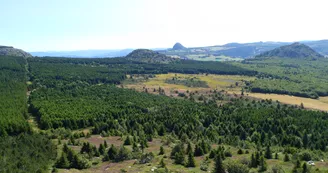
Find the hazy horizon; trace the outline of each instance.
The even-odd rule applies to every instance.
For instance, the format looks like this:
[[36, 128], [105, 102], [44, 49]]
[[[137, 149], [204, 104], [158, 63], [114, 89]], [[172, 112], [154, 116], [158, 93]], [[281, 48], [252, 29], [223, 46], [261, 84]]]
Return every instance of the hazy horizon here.
[[255, 0], [245, 1], [241, 0], [221, 1], [210, 0], [196, 1], [179, 0], [181, 1], [165, 0], [155, 1], [151, 0], [129, 1], [130, 0], [113, 1], [99, 0], [101, 1], [79, 0], [66, 1], [60, 0], [51, 2], [39, 0], [19, 1], [0, 0], [0, 14], [3, 19], [0, 25], [0, 45], [13, 46], [31, 52], [58, 51], [103, 50], [114, 50], [144, 48], [168, 48], [178, 41], [187, 47], [196, 47], [220, 45], [233, 42], [244, 43], [265, 41], [282, 42], [290, 42], [306, 40], [322, 40], [328, 38], [328, 25], [324, 19], [327, 2], [322, 0], [306, 1], [285, 1], [281, 0], [271, 1]]

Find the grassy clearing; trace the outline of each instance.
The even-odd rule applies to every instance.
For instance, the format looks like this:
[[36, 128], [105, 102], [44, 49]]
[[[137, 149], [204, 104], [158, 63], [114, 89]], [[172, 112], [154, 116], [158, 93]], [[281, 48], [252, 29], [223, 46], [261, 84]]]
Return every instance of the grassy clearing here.
[[202, 81], [205, 81], [207, 84], [211, 89], [226, 90], [234, 90], [240, 91], [241, 87], [241, 85], [236, 87], [236, 83], [237, 81], [240, 85], [243, 80], [248, 81], [255, 80], [255, 78], [253, 77], [242, 76], [232, 75], [216, 75], [208, 74], [210, 75], [200, 74], [182, 74], [171, 73], [167, 74], [161, 74], [155, 76], [157, 77], [151, 79], [141, 84], [148, 87], [166, 87], [174, 89], [182, 89], [195, 90], [199, 90], [203, 88], [197, 88], [187, 87], [183, 85], [169, 84], [165, 83], [166, 78], [167, 79], [172, 79], [173, 77], [190, 78], [195, 77]]
[[320, 97], [319, 100], [324, 103], [327, 103], [328, 105], [328, 97]]
[[[195, 157], [196, 164], [196, 168], [187, 168], [181, 165], [177, 165], [173, 163], [173, 160], [169, 158], [172, 149], [174, 145], [172, 144], [166, 146], [161, 138], [154, 138], [152, 142], [148, 142], [149, 147], [145, 149], [145, 152], [153, 152], [155, 156], [151, 163], [145, 164], [135, 164], [136, 160], [130, 160], [122, 162], [117, 163], [105, 162], [99, 162], [99, 164], [93, 165], [91, 168], [83, 170], [69, 169], [71, 170], [60, 169], [59, 172], [62, 173], [100, 173], [105, 172], [116, 173], [120, 173], [122, 169], [123, 169], [130, 173], [138, 173], [151, 172], [151, 168], [158, 167], [160, 160], [164, 157], [164, 161], [168, 169], [175, 172], [188, 173], [206, 173], [200, 170], [200, 165], [204, 158], [204, 156], [199, 157]], [[273, 148], [272, 151], [274, 152], [278, 152], [279, 159], [271, 159], [267, 160], [268, 168], [268, 173], [274, 165], [278, 165], [282, 167], [286, 172], [290, 172], [294, 166], [293, 161], [285, 162], [283, 161], [283, 157], [282, 148]], [[93, 135], [89, 138], [80, 138], [79, 141], [87, 141], [94, 145], [99, 146], [105, 139], [109, 145], [112, 144], [118, 146], [123, 144], [121, 137], [117, 136], [106, 137], [102, 137], [98, 135]], [[249, 154], [237, 154], [238, 148], [226, 145], [224, 147], [233, 153], [231, 158], [227, 157], [224, 163], [230, 160], [242, 161], [243, 160], [249, 160], [251, 156], [255, 151], [254, 149], [248, 149]], [[312, 167], [312, 170], [318, 169], [322, 171], [328, 171], [328, 162], [326, 161], [324, 162], [315, 162], [317, 165]], [[166, 158], [162, 155], [158, 155], [160, 148], [163, 145], [165, 152]], [[211, 171], [214, 165], [214, 161], [212, 159], [208, 170]], [[80, 150], [80, 147], [74, 146], [70, 146], [76, 151]], [[252, 168], [250, 172], [258, 172], [258, 169]], [[212, 148], [217, 148], [217, 145], [212, 145]], [[127, 146], [127, 148], [131, 149], [131, 146]]]
[[254, 93], [248, 93], [247, 92], [248, 96], [262, 99], [268, 99], [277, 100], [281, 102], [287, 104], [296, 105], [300, 106], [302, 102], [305, 108], [314, 109], [325, 111], [328, 111], [328, 97], [320, 98], [319, 100], [307, 98], [291, 96], [287, 95], [272, 94]]
[[[208, 74], [210, 75], [200, 74], [182, 74], [171, 73], [167, 74], [160, 74], [153, 78], [149, 78], [148, 80], [144, 80], [140, 82], [130, 83], [124, 87], [136, 89], [138, 91], [143, 91], [144, 88], [147, 88], [150, 93], [156, 94], [159, 92], [153, 92], [153, 89], [157, 89], [160, 87], [164, 89], [167, 96], [171, 95], [176, 96], [175, 92], [185, 92], [188, 90], [192, 92], [196, 91], [200, 94], [206, 95], [209, 91], [215, 89], [220, 90], [224, 90], [231, 94], [241, 94], [241, 89], [244, 85], [243, 81], [250, 81], [255, 80], [255, 77], [242, 76], [234, 75], [216, 75]], [[268, 99], [277, 100], [283, 103], [292, 105], [296, 105], [300, 106], [303, 102], [304, 107], [309, 109], [313, 109], [325, 111], [328, 111], [328, 97], [322, 97], [319, 99], [313, 99], [293, 96], [276, 94], [252, 93], [248, 93], [244, 95], [254, 98], [261, 99]], [[206, 82], [209, 88], [197, 88], [189, 87], [182, 85], [171, 84], [165, 83], [165, 79], [172, 79], [173, 77], [190, 78], [195, 77], [202, 81]], [[236, 81], [239, 84], [236, 87]]]

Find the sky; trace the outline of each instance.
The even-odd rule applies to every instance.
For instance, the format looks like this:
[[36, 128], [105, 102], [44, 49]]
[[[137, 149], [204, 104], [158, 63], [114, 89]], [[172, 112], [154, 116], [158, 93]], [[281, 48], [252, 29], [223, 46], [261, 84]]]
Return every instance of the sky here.
[[148, 48], [163, 48], [172, 47], [177, 41], [188, 47], [220, 45], [231, 42], [240, 42], [238, 43], [265, 41], [286, 41], [315, 40], [328, 39], [328, 27], [327, 16], [328, 0], [323, 0], [0, 0], [0, 45], [8, 45], [28, 51], [57, 51], [103, 49]]

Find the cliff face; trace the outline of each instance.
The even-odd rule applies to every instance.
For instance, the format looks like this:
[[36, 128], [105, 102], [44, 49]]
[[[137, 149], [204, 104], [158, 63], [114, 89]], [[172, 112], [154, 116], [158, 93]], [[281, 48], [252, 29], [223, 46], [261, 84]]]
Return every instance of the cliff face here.
[[17, 49], [11, 46], [0, 46], [0, 56], [19, 56], [27, 58], [28, 57], [32, 57], [32, 55], [20, 49]]

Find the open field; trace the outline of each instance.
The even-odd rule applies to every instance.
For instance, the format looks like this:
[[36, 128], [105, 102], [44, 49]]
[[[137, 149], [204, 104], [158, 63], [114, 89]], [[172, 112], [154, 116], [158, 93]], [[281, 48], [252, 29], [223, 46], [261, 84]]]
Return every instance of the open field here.
[[277, 100], [281, 102], [287, 104], [296, 105], [300, 106], [302, 102], [305, 108], [314, 109], [325, 111], [328, 111], [328, 99], [327, 97], [321, 98], [319, 100], [307, 98], [291, 96], [287, 95], [272, 94], [254, 93], [248, 93], [247, 92], [248, 96], [262, 99], [268, 99]]
[[[241, 81], [250, 81], [255, 79], [255, 77], [251, 77], [234, 75], [216, 75], [208, 74], [210, 75], [200, 74], [185, 74], [170, 73], [166, 74], [160, 74], [155, 76], [157, 77], [153, 78], [150, 78], [141, 82], [139, 82], [126, 86], [129, 88], [133, 88], [138, 89], [138, 87], [156, 88], [161, 87], [166, 89], [181, 90], [187, 90], [191, 91], [200, 90], [208, 90], [212, 89], [232, 91], [240, 91], [243, 82]], [[167, 79], [172, 79], [173, 77], [190, 78], [195, 77], [201, 81], [205, 81], [210, 88], [197, 88], [189, 87], [182, 85], [171, 84], [165, 83], [166, 78]], [[236, 86], [236, 81], [238, 84], [238, 86]]]
[[[137, 90], [138, 91], [143, 91], [146, 87], [149, 93], [159, 93], [157, 92], [153, 92], [154, 88], [156, 90], [160, 87], [164, 90], [166, 95], [171, 96], [177, 96], [176, 91], [180, 92], [184, 92], [188, 91], [193, 92], [197, 92], [204, 95], [215, 89], [219, 90], [224, 90], [231, 94], [241, 94], [241, 89], [244, 85], [243, 81], [250, 81], [255, 80], [255, 77], [242, 76], [234, 75], [216, 75], [208, 74], [210, 75], [200, 74], [182, 74], [170, 73], [168, 74], [160, 74], [153, 78], [149, 78], [148, 80], [142, 80], [138, 82], [126, 84], [125, 87]], [[328, 111], [328, 97], [321, 97], [318, 99], [313, 99], [293, 96], [276, 94], [252, 93], [246, 93], [245, 95], [253, 98], [262, 99], [268, 99], [277, 100], [282, 103], [299, 106], [303, 103], [304, 107], [309, 109], [313, 109], [325, 111]], [[175, 78], [173, 77], [184, 78], [190, 78], [195, 77], [200, 80], [206, 82], [209, 88], [200, 88], [188, 87], [184, 85], [181, 85], [165, 83], [165, 80]], [[237, 81], [238, 87], [236, 84]]]
[[[158, 168], [159, 163], [163, 156], [158, 154], [161, 145], [164, 147], [165, 153], [164, 161], [168, 169], [175, 172], [188, 173], [204, 173], [205, 171], [200, 171], [200, 165], [205, 156], [195, 157], [196, 164], [196, 168], [187, 168], [181, 165], [177, 165], [173, 163], [173, 160], [169, 158], [171, 152], [174, 145], [172, 142], [170, 145], [165, 145], [163, 139], [159, 138], [154, 138], [152, 142], [148, 142], [149, 147], [145, 149], [145, 152], [152, 152], [155, 154], [155, 158], [150, 163], [144, 164], [135, 164], [136, 160], [129, 160], [117, 163], [107, 162], [102, 162], [97, 159], [99, 162], [98, 164], [94, 164], [91, 168], [83, 170], [72, 169], [68, 170], [63, 169], [59, 169], [59, 173], [100, 173], [104, 172], [117, 173], [121, 173], [121, 170], [124, 170], [130, 173], [136, 173], [153, 172], [150, 170]], [[278, 153], [279, 159], [271, 159], [267, 160], [268, 167], [268, 171], [271, 171], [272, 166], [277, 165], [281, 166], [286, 172], [291, 171], [294, 166], [293, 161], [285, 162], [283, 160], [283, 153], [281, 152], [282, 148], [274, 148], [273, 151]], [[116, 136], [106, 137], [102, 137], [98, 135], [94, 135], [89, 138], [80, 138], [79, 141], [87, 141], [92, 144], [97, 146], [105, 140], [106, 140], [108, 144], [113, 144], [118, 146], [124, 144], [120, 137]], [[251, 148], [246, 150], [248, 150], [250, 154], [237, 154], [238, 148], [233, 147], [231, 146], [225, 145], [223, 146], [232, 153], [232, 157], [227, 157], [224, 163], [230, 160], [238, 161], [249, 160], [252, 154], [255, 150]], [[316, 166], [312, 166], [312, 170], [318, 169], [322, 171], [328, 171], [328, 161], [322, 162], [316, 161]], [[211, 171], [214, 165], [214, 161], [212, 159], [208, 170]], [[80, 147], [74, 146], [68, 146], [77, 151], [81, 148]], [[257, 172], [258, 169], [252, 168], [250, 172]], [[212, 148], [217, 148], [219, 145], [212, 145]], [[131, 146], [125, 146], [130, 149], [131, 149]]]

